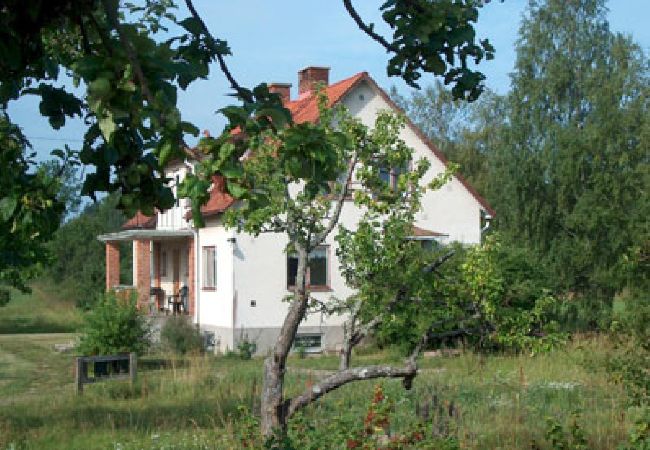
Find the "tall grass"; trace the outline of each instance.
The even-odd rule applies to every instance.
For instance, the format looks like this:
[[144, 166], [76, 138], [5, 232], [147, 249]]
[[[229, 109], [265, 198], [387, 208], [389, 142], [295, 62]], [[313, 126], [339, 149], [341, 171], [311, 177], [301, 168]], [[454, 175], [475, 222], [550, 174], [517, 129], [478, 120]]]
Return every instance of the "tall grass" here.
[[[0, 385], [12, 377], [10, 356], [34, 363], [38, 355], [49, 364], [40, 368], [44, 376], [13, 386], [13, 395], [0, 398], [0, 448], [51, 449], [134, 448], [241, 448], [240, 436], [244, 428], [254, 426], [254, 419], [246, 412], [259, 413], [262, 361], [208, 356], [175, 357], [167, 355], [150, 356], [140, 361], [138, 379], [134, 385], [124, 382], [106, 382], [88, 386], [82, 396], [73, 395], [71, 355], [51, 354], [47, 346], [22, 342], [9, 347], [0, 342]], [[385, 393], [394, 403], [392, 426], [398, 431], [417, 421], [427, 421], [440, 433], [456, 437], [464, 449], [510, 449], [531, 448], [532, 441], [541, 448], [551, 448], [546, 436], [547, 417], [564, 424], [577, 412], [591, 449], [611, 449], [624, 440], [631, 422], [624, 392], [608, 383], [595, 358], [608, 343], [600, 338], [582, 340], [552, 354], [536, 356], [483, 356], [470, 353], [455, 357], [425, 359], [412, 391], [404, 391], [399, 380], [383, 382]], [[376, 380], [347, 385], [304, 410], [304, 420], [312, 425], [315, 433], [327, 433], [335, 428], [357, 429], [361, 426]], [[336, 357], [290, 359], [287, 385], [290, 393], [297, 393], [314, 383], [328, 369], [335, 369]], [[386, 352], [359, 356], [358, 363], [400, 360], [398, 355]], [[321, 371], [311, 371], [306, 367], [316, 367]]]

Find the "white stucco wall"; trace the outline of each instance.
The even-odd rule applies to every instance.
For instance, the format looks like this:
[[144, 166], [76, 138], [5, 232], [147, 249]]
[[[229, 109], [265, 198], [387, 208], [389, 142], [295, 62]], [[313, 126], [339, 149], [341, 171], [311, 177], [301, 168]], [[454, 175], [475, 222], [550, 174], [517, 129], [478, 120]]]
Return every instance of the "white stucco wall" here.
[[[234, 314], [235, 293], [233, 287], [233, 276], [234, 272], [233, 263], [234, 258], [233, 254], [235, 250], [233, 244], [227, 240], [232, 236], [232, 232], [225, 229], [220, 223], [218, 217], [211, 217], [206, 220], [205, 227], [200, 229], [198, 233], [198, 267], [197, 271], [198, 291], [198, 302], [197, 319], [201, 326], [207, 329], [215, 329], [217, 339], [223, 347], [232, 348], [232, 333]], [[217, 271], [216, 290], [203, 289], [204, 284], [203, 249], [206, 245], [216, 247]], [[224, 328], [231, 331], [223, 331]]]
[[[255, 238], [246, 234], [237, 234], [237, 250], [235, 254], [235, 280], [237, 307], [235, 326], [239, 328], [253, 328], [280, 327], [288, 310], [288, 303], [281, 300], [292, 294], [287, 287], [287, 268], [285, 248], [288, 239], [283, 235], [265, 234]], [[328, 276], [331, 291], [311, 293], [314, 297], [322, 301], [329, 300], [333, 295], [343, 298], [351, 294], [351, 290], [345, 285], [338, 269], [335, 243], [332, 235], [324, 244], [328, 246], [329, 258]], [[326, 317], [319, 313], [309, 314], [300, 326], [315, 327], [339, 325], [344, 321], [340, 316]], [[252, 306], [251, 301], [256, 303]]]
[[[417, 219], [417, 225], [422, 228], [438, 232], [449, 234], [449, 241], [456, 241], [471, 244], [480, 242], [481, 216], [482, 207], [475, 197], [466, 189], [458, 179], [455, 177], [438, 191], [430, 191], [424, 197], [422, 203], [422, 210]], [[343, 99], [343, 103], [353, 115], [359, 118], [366, 126], [373, 126], [378, 111], [385, 110], [390, 110], [391, 106], [367, 83], [363, 82]], [[400, 137], [408, 146], [414, 149], [414, 159], [426, 158], [432, 163], [425, 179], [429, 181], [444, 170], [444, 165], [412, 129], [407, 126], [402, 130]]]
[[[171, 230], [180, 229], [186, 229], [191, 227], [191, 222], [185, 219], [185, 215], [189, 207], [189, 199], [179, 199], [173, 207], [167, 210], [158, 213], [157, 222], [157, 229]], [[165, 176], [171, 180], [170, 186], [176, 198], [177, 187], [176, 180], [178, 176], [178, 183], [182, 182], [189, 169], [185, 162], [173, 162], [165, 169]]]

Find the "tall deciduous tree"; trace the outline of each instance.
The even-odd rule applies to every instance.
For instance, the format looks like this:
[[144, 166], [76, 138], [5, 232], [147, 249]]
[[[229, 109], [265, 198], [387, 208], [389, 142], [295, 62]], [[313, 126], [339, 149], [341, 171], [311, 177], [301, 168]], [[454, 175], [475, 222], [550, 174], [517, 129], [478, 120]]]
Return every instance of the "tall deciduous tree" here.
[[[100, 296], [105, 291], [105, 249], [103, 244], [96, 239], [98, 235], [120, 230], [121, 226], [125, 222], [125, 217], [122, 211], [116, 209], [117, 200], [113, 194], [96, 203], [89, 205], [77, 216], [64, 223], [56, 232], [46, 247], [50, 254], [52, 260], [44, 272], [57, 284], [60, 290], [80, 307], [87, 308], [95, 305]], [[125, 284], [130, 284], [130, 278], [132, 274], [132, 250], [128, 244], [120, 252], [120, 280]]]
[[647, 170], [649, 145], [648, 134], [650, 81], [647, 58], [629, 38], [611, 32], [606, 17], [605, 0], [547, 0], [531, 2], [520, 29], [515, 70], [512, 76], [512, 91], [508, 98], [508, 118], [501, 145], [494, 149], [494, 203], [500, 212], [498, 225], [512, 237], [534, 249], [550, 264], [560, 289], [609, 300], [625, 281], [617, 269], [623, 256], [639, 235], [639, 228], [647, 223], [648, 198], [647, 194], [648, 180]]

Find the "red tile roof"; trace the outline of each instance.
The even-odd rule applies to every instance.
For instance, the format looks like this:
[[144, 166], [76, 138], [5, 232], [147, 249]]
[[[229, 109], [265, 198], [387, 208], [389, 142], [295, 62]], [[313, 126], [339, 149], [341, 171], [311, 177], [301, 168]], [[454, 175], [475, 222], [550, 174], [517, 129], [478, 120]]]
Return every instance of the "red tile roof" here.
[[[234, 204], [235, 200], [227, 191], [224, 177], [219, 175], [214, 175], [212, 178], [213, 186], [210, 192], [210, 197], [207, 203], [201, 207], [202, 216], [209, 216], [221, 213]], [[187, 220], [192, 217], [191, 210], [186, 215]]]
[[138, 211], [135, 215], [122, 225], [122, 229], [126, 230], [135, 229], [155, 229], [157, 221], [157, 215], [149, 216], [145, 216], [142, 212]]
[[433, 231], [432, 231], [415, 226], [413, 226], [412, 229], [413, 237], [442, 237], [447, 236], [449, 235], [444, 233]]
[[[285, 106], [289, 109], [292, 115], [294, 122], [298, 123], [311, 122], [315, 122], [318, 118], [319, 113], [317, 99], [314, 93], [309, 92], [304, 94], [296, 100], [288, 102]], [[325, 88], [328, 99], [328, 108], [340, 101], [344, 95], [348, 93], [358, 82], [365, 78], [369, 78], [367, 72], [361, 72], [351, 77], [333, 84]]]

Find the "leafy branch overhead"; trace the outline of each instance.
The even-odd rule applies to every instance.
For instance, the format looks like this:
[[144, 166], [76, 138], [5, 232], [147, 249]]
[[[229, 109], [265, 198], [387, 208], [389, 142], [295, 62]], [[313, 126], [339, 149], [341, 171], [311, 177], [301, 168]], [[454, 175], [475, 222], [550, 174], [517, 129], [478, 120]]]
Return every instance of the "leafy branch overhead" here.
[[418, 81], [424, 73], [431, 73], [444, 78], [445, 84], [451, 84], [454, 97], [472, 101], [477, 99], [484, 89], [483, 83], [485, 76], [480, 72], [471, 68], [471, 60], [476, 65], [484, 59], [490, 60], [494, 58], [494, 48], [487, 39], [476, 41], [476, 35], [473, 24], [477, 22], [481, 3], [471, 0], [457, 2], [443, 1], [411, 0], [406, 1], [394, 0], [387, 1], [380, 7], [383, 19], [393, 32], [392, 42], [375, 31], [374, 24], [364, 22], [352, 4], [352, 0], [343, 0], [344, 6], [361, 30], [383, 46], [391, 56], [387, 66], [388, 76], [400, 76], [412, 87], [419, 88]]

